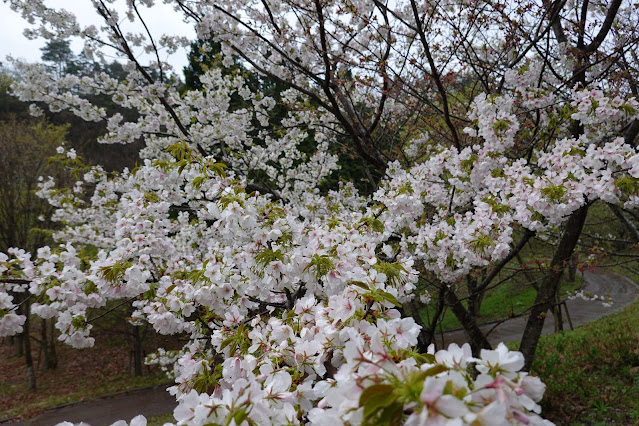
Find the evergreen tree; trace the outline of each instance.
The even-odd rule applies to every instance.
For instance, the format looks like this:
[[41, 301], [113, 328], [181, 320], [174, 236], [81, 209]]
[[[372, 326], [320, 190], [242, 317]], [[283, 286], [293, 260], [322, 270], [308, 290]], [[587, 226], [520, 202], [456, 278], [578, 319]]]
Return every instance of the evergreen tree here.
[[44, 47], [40, 49], [42, 52], [41, 58], [43, 62], [47, 63], [47, 67], [55, 76], [59, 77], [65, 74], [76, 74], [79, 70], [79, 65], [76, 60], [76, 57], [70, 47], [70, 42], [67, 40], [50, 40]]

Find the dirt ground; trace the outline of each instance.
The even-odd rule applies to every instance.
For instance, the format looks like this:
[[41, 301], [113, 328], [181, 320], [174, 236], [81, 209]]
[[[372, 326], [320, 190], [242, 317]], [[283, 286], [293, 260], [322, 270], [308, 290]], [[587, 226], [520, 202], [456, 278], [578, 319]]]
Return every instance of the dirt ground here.
[[[170, 382], [156, 367], [143, 367], [143, 376], [134, 378], [130, 339], [119, 320], [111, 320], [108, 319], [95, 326], [96, 343], [94, 347], [80, 350], [61, 343], [57, 345], [58, 367], [54, 370], [43, 371], [44, 360], [36, 340], [32, 341], [32, 353], [36, 376], [36, 391], [29, 390], [24, 357], [15, 357], [15, 349], [10, 339], [0, 339], [0, 423], [7, 422], [11, 417], [14, 421], [39, 416], [46, 410], [46, 406], [61, 405], [77, 401], [85, 403], [101, 395], [109, 395]], [[150, 353], [160, 346], [169, 349], [180, 347], [181, 343], [172, 337], [148, 333], [144, 343], [144, 352]], [[32, 333], [33, 339], [39, 338], [40, 321], [32, 321]], [[20, 419], [15, 419], [16, 413], [20, 413]], [[157, 392], [164, 395], [164, 388]]]

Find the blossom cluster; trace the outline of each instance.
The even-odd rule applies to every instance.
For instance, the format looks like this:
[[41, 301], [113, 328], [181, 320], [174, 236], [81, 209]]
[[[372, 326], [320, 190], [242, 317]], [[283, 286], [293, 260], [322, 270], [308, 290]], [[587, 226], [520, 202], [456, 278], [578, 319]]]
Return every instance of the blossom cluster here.
[[[304, 185], [280, 186], [284, 199], [247, 191], [247, 173], [240, 168], [225, 171], [214, 156], [198, 156], [191, 146], [150, 137], [144, 162], [136, 170], [111, 177], [100, 168], [81, 166], [75, 153], [60, 149], [58, 154], [84, 172], [72, 190], [58, 189], [52, 179], [42, 181], [39, 193], [57, 207], [53, 218], [65, 224], [55, 237], [66, 242], [58, 247], [39, 249], [34, 257], [16, 248], [0, 258], [0, 271], [6, 282], [2, 286], [2, 335], [18, 334], [26, 317], [17, 314], [11, 293], [26, 292], [33, 298], [32, 313], [55, 320], [62, 341], [79, 348], [93, 346], [91, 312], [112, 300], [131, 300], [134, 322], [146, 321], [162, 334], [186, 333], [191, 339], [179, 354], [154, 358], [176, 379], [171, 391], [180, 403], [174, 414], [179, 425], [216, 422], [297, 423], [361, 422], [380, 417], [404, 415], [406, 423], [495, 421], [505, 423], [543, 422], [538, 416], [543, 385], [521, 372], [521, 357], [502, 346], [472, 359], [467, 348], [424, 354], [413, 351], [421, 327], [398, 309], [415, 297], [429, 299], [417, 286], [416, 260], [451, 284], [474, 269], [505, 258], [517, 225], [537, 232], [558, 224], [583, 204], [597, 198], [634, 205], [637, 199], [638, 156], [618, 138], [603, 142], [594, 137], [564, 138], [535, 153], [536, 165], [502, 155], [513, 147], [519, 126], [512, 99], [480, 96], [471, 112], [479, 127], [468, 131], [478, 142], [461, 150], [434, 145], [427, 146], [425, 159], [407, 170], [398, 163], [390, 163], [386, 179], [370, 203], [347, 184], [323, 196]], [[391, 394], [382, 406], [376, 393]], [[229, 118], [220, 106], [219, 120]], [[480, 372], [473, 380], [472, 365]]]
[[[639, 154], [620, 137], [600, 141], [599, 128], [610, 124], [609, 116], [594, 109], [588, 110], [587, 121], [594, 129], [578, 138], [568, 137], [555, 140], [552, 146], [533, 150], [534, 164], [522, 158], [509, 159], [506, 155], [519, 126], [516, 117], [508, 112], [513, 106], [512, 99], [493, 98], [490, 102], [483, 94], [473, 104], [470, 117], [482, 118], [479, 130], [469, 128], [467, 133], [483, 140], [479, 143], [459, 150], [452, 147], [432, 146], [426, 159], [410, 169], [405, 169], [397, 162], [389, 165], [389, 178], [374, 195], [387, 209], [381, 217], [389, 231], [402, 235], [401, 245], [405, 252], [424, 262], [424, 266], [446, 282], [454, 282], [474, 269], [504, 258], [509, 253], [514, 231], [518, 226], [536, 232], [542, 232], [562, 223], [575, 211], [586, 204], [601, 200], [612, 203], [621, 203], [628, 208], [636, 207], [639, 172]], [[629, 105], [625, 112], [615, 109], [616, 116], [623, 114], [626, 120], [637, 119], [636, 101], [632, 99], [614, 104]], [[592, 93], [575, 92], [573, 104], [579, 112], [571, 114], [574, 119], [585, 119], [578, 105]]]
[[[496, 424], [552, 424], [538, 417], [539, 406], [545, 387], [540, 380], [519, 371], [523, 365], [523, 356], [501, 345], [495, 350], [483, 350], [479, 358], [472, 358], [469, 345], [459, 346], [452, 344], [449, 349], [435, 352], [432, 346], [427, 353], [416, 357], [406, 357], [401, 351], [391, 349], [392, 337], [382, 329], [364, 325], [365, 332], [351, 333], [342, 352], [343, 360], [332, 378], [315, 382], [308, 378], [300, 383], [298, 373], [275, 368], [261, 368], [257, 377], [253, 372], [255, 359], [230, 359], [224, 369], [224, 377], [232, 380], [211, 394], [192, 391], [179, 397], [179, 404], [173, 413], [179, 424], [196, 424], [221, 423], [233, 419], [260, 424], [299, 424], [299, 411], [304, 412], [310, 424], [326, 425], [341, 424], [361, 424], [365, 422], [385, 422], [406, 415], [405, 424], [473, 424], [477, 422]], [[475, 365], [480, 374], [474, 379], [470, 365]], [[297, 381], [297, 386], [290, 386]]]
[[[55, 320], [62, 341], [79, 348], [92, 345], [90, 312], [112, 300], [131, 298], [135, 308], [134, 321], [148, 321], [159, 333], [187, 333], [192, 339], [179, 354], [158, 354], [154, 359], [169, 368], [177, 384], [170, 389], [180, 403], [174, 414], [178, 424], [203, 424], [234, 419], [262, 424], [311, 422], [321, 424], [338, 417], [346, 421], [360, 421], [367, 403], [351, 387], [402, 381], [431, 371], [421, 379], [426, 390], [420, 400], [403, 402], [415, 422], [427, 415], [455, 416], [465, 421], [491, 412], [498, 405], [505, 422], [537, 416], [538, 407], [521, 396], [524, 374], [501, 376], [507, 362], [496, 362], [491, 382], [483, 376], [477, 386], [458, 392], [457, 411], [442, 406], [434, 411], [426, 406], [435, 403], [431, 381], [457, 383], [469, 362], [475, 362], [466, 349], [450, 349], [464, 355], [464, 367], [453, 375], [454, 368], [434, 372], [437, 362], [414, 352], [420, 328], [411, 317], [403, 317], [397, 308], [414, 296], [417, 274], [411, 257], [393, 253], [392, 247], [384, 243], [386, 231], [376, 207], [348, 209], [342, 202], [332, 205], [331, 195], [321, 202], [329, 216], [300, 217], [290, 205], [275, 203], [266, 196], [248, 194], [228, 175], [208, 175], [203, 187], [212, 199], [188, 198], [189, 186], [202, 172], [198, 165], [162, 172], [149, 161], [136, 172], [101, 181], [99, 169], [84, 174], [82, 188], [92, 183], [98, 192], [83, 209], [99, 213], [101, 219], [91, 230], [72, 214], [83, 199], [82, 190], [73, 196], [54, 191], [48, 180], [42, 186], [60, 206], [59, 215], [66, 218], [67, 228], [60, 234], [72, 241], [55, 248], [43, 247], [32, 260], [29, 254], [17, 249], [2, 257], [2, 274], [28, 280], [28, 292], [33, 296], [32, 313]], [[173, 213], [170, 206], [187, 204], [199, 220], [193, 221], [186, 212]], [[90, 244], [100, 250], [90, 258], [74, 247]], [[444, 351], [434, 355], [442, 359], [458, 356]], [[346, 401], [339, 395], [347, 389], [351, 397]], [[480, 398], [490, 410], [481, 411]], [[7, 328], [6, 335], [20, 331], [14, 328]], [[381, 245], [387, 257], [375, 251]], [[497, 351], [508, 358], [506, 348]], [[496, 398], [507, 391], [508, 399]]]
[[[522, 371], [523, 356], [502, 346], [472, 355], [468, 345], [423, 353], [416, 350], [421, 327], [406, 309], [431, 300], [418, 279], [426, 271], [454, 292], [464, 276], [508, 258], [515, 235], [525, 230], [540, 234], [560, 227], [572, 213], [596, 200], [636, 207], [639, 200], [639, 156], [620, 133], [639, 116], [637, 100], [602, 88], [565, 87], [557, 82], [571, 81], [574, 62], [563, 42], [558, 48], [561, 58], [537, 57], [534, 49], [518, 51], [517, 42], [537, 33], [533, 17], [548, 16], [540, 4], [484, 6], [477, 20], [477, 2], [452, 2], [448, 7], [434, 7], [428, 2], [230, 0], [219, 2], [166, 1], [195, 21], [199, 36], [220, 43], [223, 67], [238, 59], [290, 88], [276, 97], [251, 89], [247, 76], [214, 68], [200, 76], [202, 89], [182, 92], [162, 76], [168, 65], [161, 62], [158, 46], [171, 52], [186, 40], [167, 36], [156, 43], [150, 35], [123, 33], [120, 24], [139, 15], [135, 1], [126, 1], [124, 16], [109, 2], [94, 2], [106, 24], [82, 28], [70, 13], [47, 8], [41, 0], [11, 1], [37, 28], [29, 34], [56, 37], [80, 34], [88, 57], [104, 55], [98, 48], [101, 39], [125, 59], [126, 78], [119, 80], [104, 73], [94, 76], [51, 76], [40, 66], [14, 61], [22, 79], [11, 86], [20, 100], [47, 104], [53, 112], [67, 110], [83, 119], [107, 124], [102, 143], [127, 143], [144, 138], [140, 166], [117, 174], [83, 164], [76, 152], [60, 146], [57, 159], [81, 176], [71, 188], [60, 188], [53, 178], [42, 179], [38, 193], [57, 209], [51, 218], [61, 224], [53, 237], [60, 244], [28, 253], [16, 248], [0, 254], [0, 337], [21, 333], [28, 313], [18, 313], [23, 299], [30, 298], [31, 314], [55, 320], [60, 340], [77, 348], [93, 346], [92, 328], [99, 309], [114, 301], [130, 303], [132, 324], [149, 323], [158, 333], [186, 335], [188, 341], [179, 352], [158, 351], [147, 362], [160, 365], [176, 382], [170, 389], [179, 404], [174, 413], [177, 424], [344, 424], [404, 422], [408, 424], [548, 424], [539, 416], [544, 384]], [[373, 196], [360, 196], [352, 182], [324, 191], [321, 185], [338, 167], [334, 149], [350, 137], [356, 153], [380, 167], [381, 182]], [[500, 86], [499, 93], [474, 93], [462, 108], [444, 99], [441, 85], [450, 84], [457, 99], [466, 97], [466, 77], [455, 68], [475, 67], [505, 71], [484, 87]], [[154, 81], [132, 52], [155, 52], [160, 78]], [[105, 96], [137, 118], [133, 120], [91, 104], [88, 99]], [[428, 122], [427, 111], [439, 111], [441, 104], [459, 109]], [[502, 15], [521, 15], [504, 38]], [[423, 16], [436, 23], [427, 36], [419, 33]], [[503, 59], [530, 58], [513, 70]], [[473, 52], [473, 67], [461, 52]], [[599, 74], [592, 68], [587, 78], [596, 81]], [[457, 131], [451, 117], [467, 126]], [[138, 416], [130, 424], [145, 424]]]

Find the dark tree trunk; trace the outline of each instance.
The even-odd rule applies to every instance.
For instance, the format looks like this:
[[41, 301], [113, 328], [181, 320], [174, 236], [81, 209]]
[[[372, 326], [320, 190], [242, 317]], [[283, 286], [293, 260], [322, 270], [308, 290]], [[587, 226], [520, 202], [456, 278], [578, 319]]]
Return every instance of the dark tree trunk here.
[[143, 366], [142, 342], [142, 338], [140, 332], [140, 327], [133, 325], [132, 328], [132, 339], [133, 347], [132, 351], [134, 371], [134, 376], [142, 376], [143, 372], [142, 368]]
[[26, 298], [24, 304], [22, 305], [23, 313], [26, 317], [26, 319], [23, 328], [23, 333], [24, 351], [25, 361], [27, 369], [27, 374], [29, 382], [29, 389], [34, 390], [36, 389], [36, 380], [32, 356], [31, 352], [30, 331], [30, 321], [29, 317], [30, 309], [30, 302]]
[[424, 324], [419, 315], [417, 302], [413, 300], [411, 303], [411, 309], [415, 320], [422, 328], [418, 337], [418, 344], [417, 348], [419, 352], [426, 352], [430, 344], [435, 342], [434, 337], [436, 329], [442, 315], [445, 305], [445, 294], [447, 290], [447, 286], [443, 284], [438, 293], [438, 301], [433, 316], [431, 317], [430, 324]]
[[626, 217], [618, 206], [611, 204], [607, 204], [611, 210], [624, 226], [626, 230], [631, 237], [633, 241], [639, 242], [639, 232], [633, 222]]
[[555, 332], [558, 332], [563, 331], [563, 318], [562, 313], [561, 306], [559, 303], [559, 298], [557, 294], [555, 298], [555, 302], [553, 305], [552, 310], [554, 321], [555, 329], [554, 327]]
[[534, 360], [536, 348], [543, 328], [546, 313], [555, 303], [557, 293], [563, 272], [569, 262], [579, 238], [584, 225], [588, 210], [587, 204], [573, 213], [566, 223], [565, 229], [551, 262], [550, 269], [545, 275], [539, 287], [535, 303], [532, 307], [521, 342], [519, 350], [523, 353], [525, 360], [524, 370], [528, 372]]
[[20, 357], [24, 356], [24, 336], [22, 333], [14, 336], [13, 335], [14, 352], [14, 356], [16, 357]]
[[477, 324], [475, 317], [471, 315], [454, 293], [453, 291], [447, 291], [445, 298], [446, 302], [461, 324], [464, 329], [464, 333], [470, 345], [474, 356], [480, 356], [480, 349], [492, 349], [492, 347], [483, 333]]
[[509, 254], [490, 270], [484, 269], [478, 278], [468, 277], [468, 288], [469, 294], [467, 310], [452, 290], [446, 293], [446, 304], [449, 305], [462, 326], [475, 356], [479, 356], [480, 350], [492, 348], [486, 337], [479, 327], [476, 321], [480, 313], [481, 304], [486, 291], [491, 282], [498, 276], [500, 272], [512, 259], [516, 257], [527, 243], [536, 233], [527, 229], [519, 242], [510, 250]]
[[42, 319], [41, 326], [41, 343], [44, 354], [44, 370], [49, 370], [56, 369], [58, 364], [55, 342], [54, 322], [51, 320]]
[[[12, 337], [12, 341], [14, 346], [14, 357], [24, 357], [24, 340], [26, 325], [23, 328], [23, 333], [18, 334]], [[17, 314], [23, 314], [24, 310], [22, 304], [26, 297], [24, 293], [14, 293], [15, 304], [19, 305]]]
[[481, 317], [481, 307], [485, 294], [485, 287], [480, 286], [483, 282], [486, 276], [485, 270], [483, 270], [479, 278], [474, 278], [470, 276], [467, 276], [468, 296], [468, 308], [469, 314], [475, 318]]
[[579, 262], [577, 253], [573, 253], [571, 257], [568, 269], [568, 282], [574, 282], [576, 278], [578, 260]]
[[420, 310], [421, 308], [418, 302], [414, 299], [408, 303], [410, 304], [404, 305], [410, 308], [411, 316], [415, 321], [421, 328], [420, 332], [418, 336], [418, 342], [416, 348], [419, 352], [425, 352], [430, 344], [430, 340], [427, 335], [426, 330], [427, 330], [427, 326], [422, 319], [420, 315]]

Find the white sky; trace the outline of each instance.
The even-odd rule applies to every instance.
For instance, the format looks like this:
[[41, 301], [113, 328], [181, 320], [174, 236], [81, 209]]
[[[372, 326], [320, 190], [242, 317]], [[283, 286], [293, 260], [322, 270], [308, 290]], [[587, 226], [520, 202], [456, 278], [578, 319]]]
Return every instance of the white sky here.
[[[15, 58], [23, 59], [32, 62], [39, 62], [41, 57], [40, 48], [45, 45], [45, 39], [29, 40], [23, 36], [23, 30], [30, 26], [19, 14], [11, 10], [9, 6], [0, 0], [0, 62], [7, 64], [5, 57], [9, 55]], [[140, 11], [155, 38], [162, 34], [179, 35], [187, 36], [191, 40], [195, 39], [195, 32], [191, 25], [183, 22], [181, 17], [168, 6], [157, 0], [155, 7], [149, 9], [143, 6], [139, 6]], [[47, 6], [58, 9], [63, 8], [70, 10], [76, 15], [81, 26], [93, 24], [100, 26], [103, 22], [95, 12], [89, 1], [75, 0], [50, 0], [46, 2]], [[182, 77], [182, 68], [187, 62], [187, 51], [179, 51], [169, 58], [168, 62], [174, 66], [174, 71]], [[82, 44], [79, 40], [71, 43], [72, 51], [77, 55], [81, 52]]]

